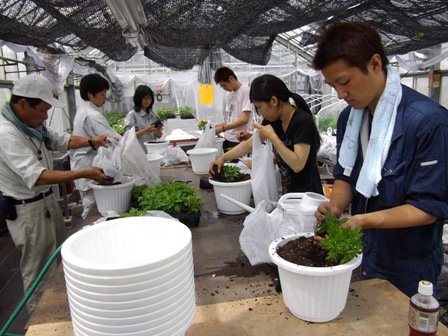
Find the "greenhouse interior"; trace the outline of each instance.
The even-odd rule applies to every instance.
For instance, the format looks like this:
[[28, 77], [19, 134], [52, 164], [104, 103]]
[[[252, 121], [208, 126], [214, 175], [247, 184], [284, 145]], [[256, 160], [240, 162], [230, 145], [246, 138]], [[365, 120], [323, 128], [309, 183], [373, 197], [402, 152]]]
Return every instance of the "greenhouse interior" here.
[[[344, 144], [337, 118], [351, 107], [332, 82], [313, 66], [319, 39], [332, 23], [366, 22], [378, 32], [391, 68], [404, 86], [425, 96], [423, 105], [447, 112], [448, 106], [448, 2], [444, 0], [369, 1], [175, 0], [76, 0], [54, 1], [32, 0], [3, 0], [0, 9], [0, 101], [2, 108], [0, 132], [9, 130], [1, 124], [13, 124], [28, 137], [32, 129], [14, 110], [14, 86], [33, 73], [46, 78], [53, 95], [64, 107], [51, 106], [41, 127], [69, 137], [87, 136], [85, 146], [94, 148], [98, 164], [103, 156], [119, 165], [119, 176], [126, 178], [122, 168], [137, 170], [146, 177], [126, 176], [133, 182], [126, 192], [125, 209], [104, 208], [102, 197], [120, 194], [112, 188], [103, 196], [98, 196], [102, 186], [92, 188], [95, 197], [83, 192], [73, 178], [57, 181], [58, 175], [44, 183], [31, 184], [26, 165], [43, 165], [24, 160], [24, 156], [6, 157], [14, 145], [0, 143], [0, 197], [15, 198], [16, 209], [27, 206], [28, 197], [19, 198], [7, 191], [18, 187], [14, 179], [20, 179], [33, 203], [43, 202], [54, 194], [68, 240], [52, 249], [52, 258], [30, 288], [25, 289], [23, 272], [30, 253], [14, 236], [12, 227], [20, 222], [0, 214], [0, 335], [169, 335], [289, 335], [296, 334], [313, 335], [409, 335], [448, 335], [448, 262], [438, 259], [435, 279], [430, 284], [436, 305], [424, 322], [419, 314], [420, 330], [409, 316], [420, 313], [413, 297], [387, 276], [404, 271], [397, 265], [385, 276], [366, 276], [360, 257], [353, 269], [340, 271], [349, 281], [333, 280], [333, 288], [316, 298], [324, 307], [312, 302], [311, 283], [323, 286], [320, 276], [300, 287], [286, 283], [287, 273], [275, 259], [278, 250], [271, 251], [273, 244], [293, 233], [317, 230], [314, 225], [320, 204], [330, 203], [333, 187], [345, 178], [339, 179], [344, 167], [338, 158]], [[265, 74], [279, 78], [291, 92], [301, 96], [311, 112], [321, 142], [316, 155], [320, 193], [313, 189], [289, 192], [282, 188], [281, 163], [269, 162], [263, 173], [275, 172], [275, 193], [263, 177], [255, 182], [255, 136], [251, 153], [230, 161], [252, 177], [246, 201], [221, 194], [209, 169], [228, 150], [221, 144], [228, 142], [225, 126], [231, 124], [228, 102], [232, 90], [213, 77], [218, 69], [231, 68], [237, 82], [253, 90], [252, 83]], [[391, 232], [405, 242], [410, 236], [399, 232], [431, 227], [440, 258], [448, 261], [448, 192], [443, 174], [445, 144], [437, 143], [432, 157], [421, 154], [416, 140], [415, 153], [421, 167], [440, 163], [429, 176], [409, 177], [405, 167], [398, 174], [384, 167], [381, 176], [393, 186], [395, 175], [405, 175], [390, 189], [400, 193], [395, 201], [418, 212], [412, 225], [384, 230], [378, 241]], [[97, 134], [76, 134], [76, 117], [84, 100], [79, 86], [83, 78], [97, 73], [108, 82], [107, 99], [96, 109], [120, 138], [110, 135], [104, 148]], [[139, 128], [127, 127], [131, 113], [136, 113], [134, 96], [141, 85], [149, 87], [153, 94], [149, 112], [162, 121], [161, 135], [153, 140], [169, 146], [160, 152], [138, 146]], [[190, 225], [169, 211], [148, 205], [138, 211], [131, 206], [154, 186], [180, 182], [173, 190], [153, 192], [152, 204], [173, 200], [177, 191], [188, 185], [200, 200], [197, 221]], [[74, 153], [79, 149], [66, 144], [66, 150], [49, 149], [52, 165], [41, 170], [74, 172]], [[436, 189], [438, 196], [435, 213], [428, 212], [418, 199]], [[196, 150], [217, 146], [201, 169], [195, 161]], [[251, 102], [251, 122], [265, 125], [260, 102]], [[357, 214], [354, 200], [341, 213], [348, 221]], [[390, 138], [395, 119], [378, 132]], [[143, 261], [145, 267], [127, 274], [123, 265], [134, 266]], [[274, 141], [269, 142], [269, 155], [282, 156]], [[384, 206], [379, 200], [369, 211], [366, 195], [364, 212], [373, 212]], [[85, 273], [70, 262], [87, 261]], [[409, 166], [409, 156], [389, 155]], [[34, 309], [27, 308], [28, 299], [38, 297]], [[415, 265], [416, 280], [427, 274]], [[370, 227], [361, 234], [365, 251], [368, 234]], [[93, 236], [106, 240], [89, 247]], [[341, 296], [343, 303], [328, 301], [328, 297]], [[87, 243], [73, 241], [85, 232]], [[162, 156], [153, 166], [150, 154]], [[372, 131], [378, 129], [372, 114], [370, 124]], [[69, 260], [69, 245], [78, 256]], [[203, 145], [212, 132], [213, 145]], [[299, 157], [296, 143], [289, 152]], [[417, 222], [424, 215], [431, 217], [423, 224]], [[297, 220], [294, 230], [284, 223]], [[297, 106], [290, 96], [285, 106]], [[420, 281], [415, 281], [415, 293], [420, 293]], [[260, 129], [261, 148], [267, 148]], [[236, 210], [222, 210], [222, 202]], [[256, 261], [250, 251], [264, 256]], [[413, 248], [423, 248], [423, 238]], [[260, 198], [259, 189], [271, 198]], [[420, 187], [414, 189], [405, 184], [415, 183]], [[3, 183], [13, 179], [13, 188]], [[103, 275], [108, 265], [112, 274]], [[304, 223], [313, 222], [307, 231]], [[422, 330], [424, 323], [432, 326]]]

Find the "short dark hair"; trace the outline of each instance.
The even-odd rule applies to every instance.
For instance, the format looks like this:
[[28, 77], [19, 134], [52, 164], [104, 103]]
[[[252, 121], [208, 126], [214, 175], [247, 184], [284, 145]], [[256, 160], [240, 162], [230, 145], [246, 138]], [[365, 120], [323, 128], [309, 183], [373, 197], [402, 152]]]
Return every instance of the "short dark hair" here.
[[139, 85], [136, 89], [136, 90], [133, 97], [134, 107], [134, 111], [138, 112], [142, 107], [142, 102], [143, 98], [149, 95], [151, 96], [152, 100], [149, 107], [149, 110], [151, 110], [154, 103], [154, 94], [150, 87], [149, 87], [145, 85]]
[[219, 68], [215, 71], [214, 78], [215, 83], [217, 84], [223, 81], [228, 82], [230, 77], [231, 76], [235, 78], [235, 80], [238, 80], [237, 77], [234, 72], [230, 68], [226, 67], [222, 67], [220, 68]]
[[386, 67], [389, 63], [386, 53], [379, 34], [375, 28], [364, 22], [332, 22], [321, 35], [318, 42], [316, 52], [313, 61], [313, 66], [315, 70], [320, 70], [337, 61], [344, 60], [349, 66], [359, 68], [362, 72], [367, 73], [367, 65], [371, 58], [375, 54], [379, 54], [381, 58], [383, 71], [386, 72]]
[[109, 82], [105, 78], [99, 74], [89, 74], [81, 78], [79, 87], [80, 95], [83, 100], [87, 101], [89, 100], [88, 95], [89, 92], [95, 95], [100, 92], [104, 90], [109, 90], [110, 88]]
[[24, 97], [12, 94], [10, 100], [10, 104], [16, 104], [20, 101], [18, 100], [24, 99], [27, 101], [31, 108], [33, 108], [41, 103], [43, 100], [39, 98], [36, 98]]

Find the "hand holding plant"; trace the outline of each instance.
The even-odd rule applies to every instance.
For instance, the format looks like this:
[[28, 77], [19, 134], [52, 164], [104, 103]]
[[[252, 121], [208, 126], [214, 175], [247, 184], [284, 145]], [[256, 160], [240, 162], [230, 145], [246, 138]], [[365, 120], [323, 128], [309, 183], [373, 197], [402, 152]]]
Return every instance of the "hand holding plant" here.
[[327, 238], [320, 240], [320, 244], [323, 249], [328, 251], [327, 260], [331, 260], [336, 262], [339, 264], [343, 264], [349, 261], [361, 253], [363, 249], [362, 240], [362, 231], [360, 227], [353, 229], [349, 227], [342, 228], [342, 224], [348, 220], [347, 218], [339, 220], [336, 216], [327, 211], [325, 217], [322, 222], [317, 224], [315, 228], [315, 234]]

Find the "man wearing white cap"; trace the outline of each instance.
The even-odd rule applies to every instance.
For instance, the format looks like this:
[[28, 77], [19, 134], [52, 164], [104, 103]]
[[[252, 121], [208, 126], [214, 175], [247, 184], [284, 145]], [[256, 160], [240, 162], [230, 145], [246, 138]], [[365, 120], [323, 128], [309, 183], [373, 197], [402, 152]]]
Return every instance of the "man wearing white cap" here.
[[[61, 107], [65, 105], [53, 97], [50, 81], [40, 75], [32, 74], [15, 81], [10, 102], [1, 107], [0, 126], [0, 189], [4, 195], [1, 199], [0, 209], [7, 221], [7, 225], [16, 247], [21, 250], [21, 269], [25, 293], [29, 290], [48, 260], [65, 238], [65, 227], [61, 210], [52, 192], [50, 185], [82, 178], [89, 178], [103, 184], [111, 183], [112, 179], [105, 175], [100, 168], [94, 167], [73, 171], [65, 171], [53, 170], [52, 148], [64, 153], [69, 149], [91, 146], [105, 146], [108, 135], [101, 135], [90, 137], [77, 136], [66, 133], [58, 133], [42, 125], [48, 117], [48, 111], [52, 106]], [[53, 265], [47, 275], [41, 282], [35, 293], [28, 302], [27, 307], [30, 313], [34, 308], [57, 265]]]

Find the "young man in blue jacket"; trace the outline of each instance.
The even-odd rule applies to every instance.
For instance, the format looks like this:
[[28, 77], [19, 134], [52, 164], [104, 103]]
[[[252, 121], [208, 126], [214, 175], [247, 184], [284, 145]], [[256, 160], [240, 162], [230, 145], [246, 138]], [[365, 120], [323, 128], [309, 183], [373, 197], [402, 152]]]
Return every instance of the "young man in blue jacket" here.
[[364, 233], [363, 240], [364, 249], [361, 273], [368, 278], [382, 278], [388, 280], [408, 296], [415, 294], [420, 280], [428, 280], [436, 284], [443, 262], [442, 232], [444, 221], [448, 216], [448, 111], [433, 100], [401, 84], [399, 74], [388, 65], [388, 60], [378, 32], [368, 24], [357, 22], [344, 23], [333, 23], [322, 33], [313, 62], [314, 69], [321, 70], [326, 82], [335, 89], [340, 99], [344, 99], [349, 105], [339, 116], [337, 128], [337, 154], [338, 160], [333, 173], [335, 179], [330, 202], [319, 207], [315, 214], [318, 219], [323, 217], [326, 211], [330, 211], [339, 217], [351, 204], [351, 216], [345, 225], [352, 227], [361, 227]]

